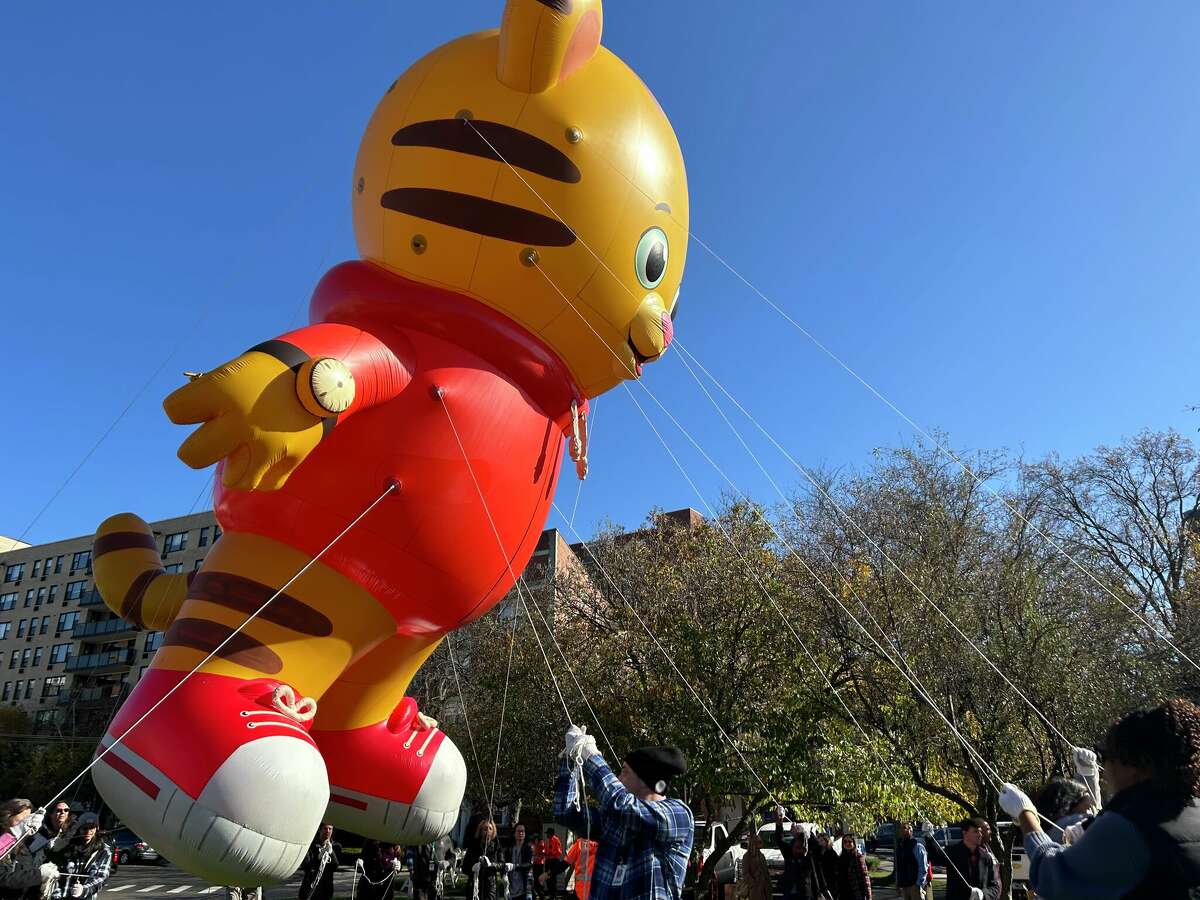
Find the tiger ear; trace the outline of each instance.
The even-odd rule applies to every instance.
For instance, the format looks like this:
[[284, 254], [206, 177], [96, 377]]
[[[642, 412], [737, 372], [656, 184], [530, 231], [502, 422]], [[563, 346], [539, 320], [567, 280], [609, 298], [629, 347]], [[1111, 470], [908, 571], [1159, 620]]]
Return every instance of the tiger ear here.
[[603, 21], [602, 0], [507, 0], [501, 25], [498, 66], [499, 81], [512, 88], [527, 93], [540, 93], [563, 81], [593, 58], [600, 45]]

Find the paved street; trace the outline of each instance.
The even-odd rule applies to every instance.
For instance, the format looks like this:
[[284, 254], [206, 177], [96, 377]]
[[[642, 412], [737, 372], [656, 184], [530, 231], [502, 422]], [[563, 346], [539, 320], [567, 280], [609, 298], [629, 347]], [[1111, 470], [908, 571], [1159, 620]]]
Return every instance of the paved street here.
[[[171, 865], [126, 865], [119, 868], [112, 876], [102, 895], [124, 894], [141, 898], [153, 898], [164, 897], [181, 898], [199, 895], [213, 895], [223, 900], [223, 887], [211, 885]], [[267, 889], [264, 893], [264, 900], [295, 900], [299, 892], [300, 879], [299, 875], [285, 884]], [[353, 870], [348, 867], [335, 874], [335, 897], [350, 897], [353, 879]]]

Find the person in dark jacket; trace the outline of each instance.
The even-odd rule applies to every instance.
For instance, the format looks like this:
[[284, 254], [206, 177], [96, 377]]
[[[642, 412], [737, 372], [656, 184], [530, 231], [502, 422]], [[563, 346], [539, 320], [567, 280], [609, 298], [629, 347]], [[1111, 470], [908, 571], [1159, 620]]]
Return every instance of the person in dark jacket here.
[[947, 884], [945, 900], [999, 900], [1002, 888], [994, 856], [981, 846], [984, 821], [978, 817], [962, 822], [962, 840], [943, 849], [935, 844], [928, 848], [935, 861], [945, 865], [947, 872]]
[[508, 897], [517, 900], [522, 900], [533, 893], [533, 878], [532, 874], [533, 844], [527, 840], [526, 827], [518, 823], [513, 829], [513, 844], [505, 851], [504, 862], [512, 866], [509, 876], [509, 888]]
[[497, 840], [497, 830], [494, 820], [485, 817], [479, 823], [466, 844], [463, 866], [468, 878], [465, 896], [470, 900], [476, 896], [479, 900], [497, 900], [497, 873], [503, 869], [502, 852]]
[[828, 896], [832, 900], [837, 900], [836, 888], [837, 882], [837, 869], [839, 857], [829, 834], [822, 832], [809, 837], [809, 854], [812, 859], [819, 891]]
[[858, 849], [856, 835], [847, 833], [841, 839], [841, 852], [839, 856], [835, 893], [838, 900], [872, 900], [872, 887], [865, 859]]
[[77, 830], [77, 820], [72, 816], [69, 804], [65, 801], [57, 801], [49, 811], [37, 834], [46, 839], [44, 851], [46, 860], [55, 864], [61, 868], [65, 860], [68, 847]]
[[65, 851], [58, 881], [53, 896], [56, 900], [89, 900], [99, 894], [110, 876], [113, 850], [100, 836], [98, 817], [93, 813], [85, 813], [79, 819], [78, 826]]
[[360, 857], [362, 873], [356, 873], [356, 895], [364, 900], [392, 900], [403, 863], [402, 848], [368, 838], [364, 843]]
[[1178, 698], [1153, 708], [1143, 708], [1127, 715], [1110, 728], [1103, 745], [1103, 774], [1111, 798], [1103, 811], [1075, 843], [1065, 848], [1044, 834], [1032, 801], [1014, 785], [1005, 785], [1000, 802], [1022, 829], [1031, 866], [1031, 886], [1043, 900], [1072, 900], [1085, 897], [1100, 900], [1184, 900], [1193, 896], [1200, 880], [1200, 706]]
[[803, 830], [800, 825], [793, 825], [790, 842], [784, 839], [782, 812], [776, 811], [775, 843], [783, 855], [783, 872], [780, 877], [778, 886], [785, 900], [816, 900], [819, 896], [818, 882], [813, 858], [809, 855], [807, 843]]
[[303, 877], [299, 893], [299, 900], [332, 900], [334, 874], [341, 864], [341, 846], [332, 841], [333, 826], [327, 823], [323, 823], [301, 864]]
[[413, 888], [413, 900], [437, 900], [443, 895], [441, 873], [443, 858], [439, 843], [429, 843], [412, 848], [410, 860], [410, 871]]
[[928, 874], [928, 858], [924, 843], [914, 838], [912, 825], [906, 822], [899, 825], [899, 843], [894, 867], [896, 884], [901, 900], [920, 900], [923, 896]]

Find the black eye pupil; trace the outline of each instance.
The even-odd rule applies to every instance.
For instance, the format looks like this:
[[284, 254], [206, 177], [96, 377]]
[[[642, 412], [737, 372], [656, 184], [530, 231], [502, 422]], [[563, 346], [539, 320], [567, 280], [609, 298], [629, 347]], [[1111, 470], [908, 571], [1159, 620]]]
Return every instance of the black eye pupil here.
[[645, 265], [645, 273], [648, 281], [652, 283], [658, 281], [662, 276], [665, 269], [666, 262], [665, 253], [665, 245], [660, 241], [654, 243], [647, 257]]

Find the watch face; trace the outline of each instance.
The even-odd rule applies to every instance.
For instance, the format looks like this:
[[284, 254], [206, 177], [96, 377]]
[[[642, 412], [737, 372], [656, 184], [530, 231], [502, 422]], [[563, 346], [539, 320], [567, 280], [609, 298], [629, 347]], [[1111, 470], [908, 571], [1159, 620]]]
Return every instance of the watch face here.
[[345, 411], [352, 404], [355, 394], [355, 386], [353, 376], [349, 369], [338, 360], [327, 358], [319, 361], [313, 366], [310, 382], [313, 395], [319, 404], [330, 413], [337, 414]]

